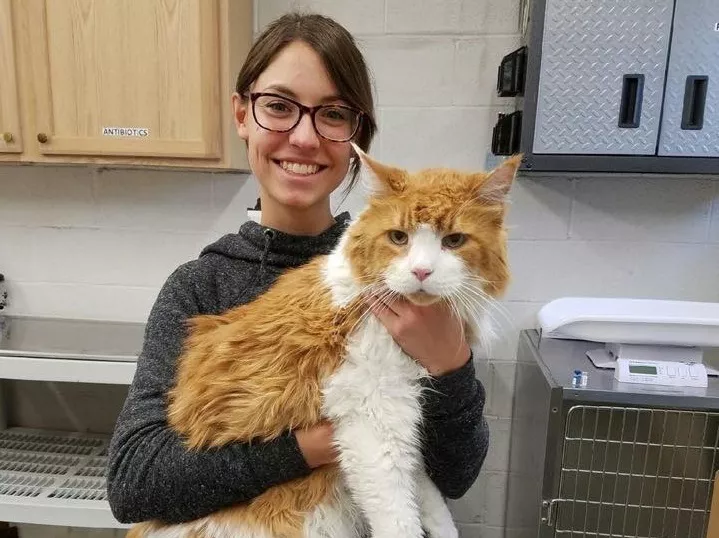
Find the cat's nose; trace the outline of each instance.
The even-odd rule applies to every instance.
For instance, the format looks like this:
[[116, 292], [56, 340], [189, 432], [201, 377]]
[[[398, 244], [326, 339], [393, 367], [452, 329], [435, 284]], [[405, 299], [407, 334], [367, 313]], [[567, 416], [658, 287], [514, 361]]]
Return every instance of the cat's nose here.
[[432, 275], [432, 271], [428, 269], [418, 268], [417, 269], [413, 269], [412, 272], [420, 282], [424, 281], [431, 273]]

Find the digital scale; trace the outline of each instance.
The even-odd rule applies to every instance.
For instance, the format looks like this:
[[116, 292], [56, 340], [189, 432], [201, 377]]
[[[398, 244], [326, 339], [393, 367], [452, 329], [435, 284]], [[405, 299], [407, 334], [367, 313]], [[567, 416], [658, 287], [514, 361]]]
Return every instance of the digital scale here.
[[719, 304], [713, 303], [635, 299], [567, 297], [555, 300], [544, 306], [537, 315], [543, 337], [581, 340], [604, 343], [603, 347], [587, 351], [587, 355], [596, 368], [614, 369], [614, 377], [618, 382], [683, 387], [708, 387], [708, 376], [719, 376], [719, 371], [703, 364], [703, 347], [719, 347]]

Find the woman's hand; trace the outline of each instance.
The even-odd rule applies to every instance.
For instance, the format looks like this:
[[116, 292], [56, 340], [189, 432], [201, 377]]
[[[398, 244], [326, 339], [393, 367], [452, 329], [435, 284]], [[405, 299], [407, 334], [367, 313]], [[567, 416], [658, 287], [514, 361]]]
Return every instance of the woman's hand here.
[[444, 302], [428, 306], [418, 306], [401, 297], [380, 300], [375, 297], [369, 297], [370, 309], [390, 333], [403, 350], [426, 368], [431, 375], [438, 376], [457, 370], [466, 364], [472, 354], [464, 335], [462, 322]]
[[328, 422], [323, 422], [315, 426], [304, 430], [298, 430], [295, 435], [301, 452], [307, 464], [310, 468], [314, 468], [337, 461], [338, 453], [333, 444], [334, 432], [332, 425]]

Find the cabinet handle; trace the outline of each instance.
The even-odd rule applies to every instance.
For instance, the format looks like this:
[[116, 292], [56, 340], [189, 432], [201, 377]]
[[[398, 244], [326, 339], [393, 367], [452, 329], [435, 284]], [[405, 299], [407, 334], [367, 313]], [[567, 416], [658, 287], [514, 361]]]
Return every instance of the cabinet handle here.
[[623, 76], [623, 84], [621, 101], [619, 113], [618, 128], [636, 128], [640, 127], [641, 110], [643, 95], [644, 75], [640, 74], [628, 74]]
[[2, 136], [3, 139], [5, 143], [9, 144], [13, 142], [14, 141], [14, 137], [12, 133], [10, 132], [4, 132]]
[[681, 126], [681, 130], [701, 130], [703, 127], [704, 114], [706, 101], [708, 81], [708, 76], [697, 76], [693, 75], [687, 77], [686, 81]]
[[39, 133], [37, 136], [37, 140], [41, 143], [43, 144], [47, 142], [48, 140], [48, 136], [44, 133]]

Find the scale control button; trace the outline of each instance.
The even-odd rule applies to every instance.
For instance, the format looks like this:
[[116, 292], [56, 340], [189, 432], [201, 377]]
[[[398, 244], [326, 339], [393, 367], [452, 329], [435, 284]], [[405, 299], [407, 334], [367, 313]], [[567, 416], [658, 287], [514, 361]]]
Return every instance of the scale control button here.
[[677, 373], [677, 371], [675, 367], [671, 366], [667, 366], [667, 375], [671, 378], [672, 378], [676, 377]]

